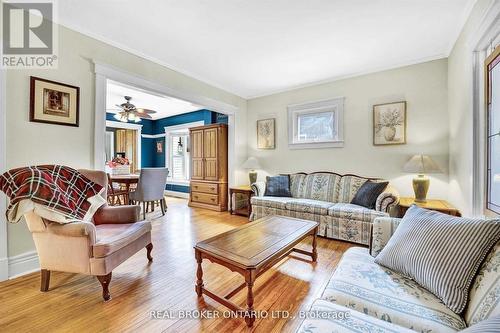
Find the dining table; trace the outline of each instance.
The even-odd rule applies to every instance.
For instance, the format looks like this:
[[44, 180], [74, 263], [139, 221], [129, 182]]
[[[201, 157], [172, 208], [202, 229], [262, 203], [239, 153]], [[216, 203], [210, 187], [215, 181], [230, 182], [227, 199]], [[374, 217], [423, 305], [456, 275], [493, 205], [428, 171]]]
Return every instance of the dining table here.
[[112, 183], [116, 183], [125, 185], [126, 191], [130, 193], [130, 185], [133, 184], [137, 184], [139, 180], [140, 176], [139, 174], [122, 174], [118, 175], [110, 175], [110, 179]]

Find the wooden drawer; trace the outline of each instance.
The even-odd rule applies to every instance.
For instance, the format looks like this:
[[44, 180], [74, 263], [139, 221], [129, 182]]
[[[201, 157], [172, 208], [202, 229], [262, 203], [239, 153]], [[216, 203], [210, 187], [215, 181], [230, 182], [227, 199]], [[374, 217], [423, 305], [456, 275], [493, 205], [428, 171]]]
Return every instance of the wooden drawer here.
[[191, 182], [191, 190], [194, 192], [198, 192], [214, 194], [218, 194], [218, 184], [208, 183], [195, 182]]
[[191, 195], [191, 200], [194, 202], [217, 205], [218, 203], [218, 195], [209, 194], [197, 192], [192, 192]]

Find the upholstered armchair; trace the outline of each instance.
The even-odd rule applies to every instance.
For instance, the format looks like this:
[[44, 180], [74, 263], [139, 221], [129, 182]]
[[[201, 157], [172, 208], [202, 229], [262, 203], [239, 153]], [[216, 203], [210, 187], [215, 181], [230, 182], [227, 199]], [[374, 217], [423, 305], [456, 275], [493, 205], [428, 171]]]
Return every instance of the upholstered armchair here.
[[[33, 237], [39, 257], [41, 269], [41, 292], [49, 291], [50, 271], [57, 271], [86, 274], [96, 276], [102, 286], [102, 296], [106, 302], [111, 298], [109, 290], [112, 274], [112, 270], [143, 248], [147, 248], [147, 259], [152, 262], [151, 252], [153, 247], [151, 240], [151, 222], [140, 221], [140, 206], [112, 206], [104, 205], [96, 212], [91, 222], [80, 222], [65, 224], [61, 224], [44, 219], [32, 212], [25, 215], [28, 227]], [[103, 186], [104, 190], [103, 197], [106, 198], [107, 178], [105, 172], [88, 170], [80, 170], [86, 177]]]

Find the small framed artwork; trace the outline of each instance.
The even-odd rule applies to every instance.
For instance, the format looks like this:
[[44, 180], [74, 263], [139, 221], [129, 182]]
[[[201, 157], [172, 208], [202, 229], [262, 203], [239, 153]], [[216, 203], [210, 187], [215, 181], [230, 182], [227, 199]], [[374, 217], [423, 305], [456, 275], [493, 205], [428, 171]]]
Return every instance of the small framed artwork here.
[[156, 152], [160, 154], [161, 153], [163, 153], [163, 141], [157, 141], [156, 144]]
[[61, 125], [79, 127], [79, 87], [69, 85], [36, 77], [30, 76], [30, 121], [44, 123]]
[[406, 144], [406, 101], [374, 105], [373, 108], [373, 145], [391, 145]]
[[257, 120], [257, 149], [275, 149], [275, 118], [271, 118], [269, 119]]

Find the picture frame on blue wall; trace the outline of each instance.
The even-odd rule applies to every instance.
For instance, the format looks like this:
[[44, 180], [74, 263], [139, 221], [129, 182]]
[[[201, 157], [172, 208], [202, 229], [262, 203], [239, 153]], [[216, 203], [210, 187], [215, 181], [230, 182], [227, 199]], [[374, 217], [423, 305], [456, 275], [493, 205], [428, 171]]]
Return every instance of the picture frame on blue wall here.
[[156, 152], [159, 154], [163, 153], [163, 142], [161, 141], [157, 141], [156, 144]]

